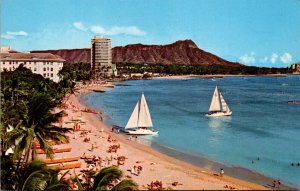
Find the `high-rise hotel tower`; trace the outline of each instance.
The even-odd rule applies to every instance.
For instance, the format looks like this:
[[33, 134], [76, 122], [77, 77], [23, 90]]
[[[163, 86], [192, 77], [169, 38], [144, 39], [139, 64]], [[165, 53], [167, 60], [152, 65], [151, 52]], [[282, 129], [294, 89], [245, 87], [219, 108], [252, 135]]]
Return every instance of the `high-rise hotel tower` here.
[[96, 79], [100, 77], [107, 77], [112, 75], [113, 74], [112, 67], [112, 60], [111, 43], [111, 39], [107, 39], [102, 36], [100, 36], [96, 35], [92, 40], [91, 38], [91, 63], [92, 75], [94, 79]]

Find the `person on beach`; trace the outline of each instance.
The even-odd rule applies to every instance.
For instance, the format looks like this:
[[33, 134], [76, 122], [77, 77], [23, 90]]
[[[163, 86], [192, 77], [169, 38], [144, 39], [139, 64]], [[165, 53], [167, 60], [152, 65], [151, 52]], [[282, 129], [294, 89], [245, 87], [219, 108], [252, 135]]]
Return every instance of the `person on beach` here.
[[135, 174], [135, 166], [133, 167], [131, 167], [131, 174]]
[[220, 176], [223, 177], [224, 173], [225, 173], [223, 169], [221, 167], [220, 172]]
[[102, 165], [102, 159], [99, 155], [98, 157], [98, 165], [101, 169]]

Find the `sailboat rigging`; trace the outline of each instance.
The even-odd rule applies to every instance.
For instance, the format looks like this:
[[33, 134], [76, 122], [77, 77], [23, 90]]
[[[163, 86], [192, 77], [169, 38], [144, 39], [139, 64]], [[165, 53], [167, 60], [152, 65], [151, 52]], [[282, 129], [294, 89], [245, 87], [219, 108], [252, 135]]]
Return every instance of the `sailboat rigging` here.
[[214, 91], [210, 106], [209, 111], [210, 112], [205, 115], [208, 116], [229, 116], [233, 113], [232, 112], [229, 108], [227, 104], [220, 91], [219, 91], [217, 86], [216, 86]]
[[124, 130], [130, 134], [137, 135], [153, 135], [158, 133], [158, 131], [153, 130], [153, 125], [151, 117], [147, 103], [144, 95], [143, 92], [140, 101], [139, 99], [127, 123]]

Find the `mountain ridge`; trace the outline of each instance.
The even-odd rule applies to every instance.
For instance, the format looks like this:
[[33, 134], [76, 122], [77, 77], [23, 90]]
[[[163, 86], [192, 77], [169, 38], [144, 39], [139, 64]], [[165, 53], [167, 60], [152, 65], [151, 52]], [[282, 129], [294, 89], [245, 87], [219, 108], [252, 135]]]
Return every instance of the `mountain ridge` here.
[[[213, 65], [236, 66], [241, 66], [241, 63], [232, 62], [228, 61], [217, 56], [211, 53], [205, 51], [200, 49], [192, 40], [188, 39], [186, 40], [179, 40], [173, 43], [168, 44], [164, 45], [153, 45], [135, 44], [131, 44], [124, 46], [117, 46], [112, 49], [112, 62], [118, 64], [124, 64], [128, 63], [135, 64], [161, 64], [168, 65], [172, 64], [193, 65]], [[61, 57], [67, 61], [67, 63], [77, 63], [81, 62], [85, 63], [89, 63], [91, 55], [90, 48], [84, 48], [80, 49], [69, 49], [47, 50], [35, 50], [30, 52], [34, 53], [45, 52], [51, 53], [57, 55]]]

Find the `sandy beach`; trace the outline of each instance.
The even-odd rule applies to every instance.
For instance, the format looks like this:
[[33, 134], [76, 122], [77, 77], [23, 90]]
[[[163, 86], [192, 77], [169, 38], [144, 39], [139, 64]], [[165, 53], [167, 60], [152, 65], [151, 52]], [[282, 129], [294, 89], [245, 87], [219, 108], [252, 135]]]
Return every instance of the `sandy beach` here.
[[[140, 189], [147, 189], [147, 184], [157, 180], [162, 181], [164, 188], [170, 188], [178, 190], [187, 189], [191, 190], [210, 189], [208, 190], [216, 189], [220, 190], [229, 189], [236, 189], [263, 190], [267, 189], [266, 187], [234, 178], [225, 175], [221, 177], [219, 172], [215, 172], [202, 168], [197, 167], [182, 161], [170, 157], [140, 143], [134, 138], [122, 135], [116, 132], [111, 132], [112, 128], [105, 124], [102, 114], [95, 114], [81, 111], [87, 107], [80, 102], [80, 94], [89, 92], [94, 88], [100, 89], [107, 88], [102, 85], [98, 85], [95, 87], [81, 88], [79, 94], [70, 96], [67, 102], [68, 108], [63, 110], [68, 114], [63, 120], [63, 126], [73, 128], [74, 123], [67, 123], [74, 119], [78, 119], [86, 123], [80, 123], [80, 130], [67, 134], [70, 138], [70, 143], [66, 144], [52, 146], [55, 148], [71, 148], [71, 152], [59, 153], [55, 154], [55, 158], [81, 156], [85, 153], [86, 156], [92, 156], [101, 157], [101, 168], [97, 162], [98, 169], [108, 166], [114, 165], [118, 166], [117, 157], [124, 156], [125, 160], [119, 167], [124, 173], [124, 178], [132, 179], [138, 183]], [[87, 169], [88, 166], [83, 159], [80, 159], [81, 167], [74, 170], [70, 170], [70, 175], [79, 174], [80, 170]], [[133, 166], [140, 166], [141, 170], [139, 175], [136, 171], [132, 173]], [[120, 147], [114, 152], [108, 152], [110, 146]], [[44, 158], [44, 155], [39, 155], [39, 158]]]

